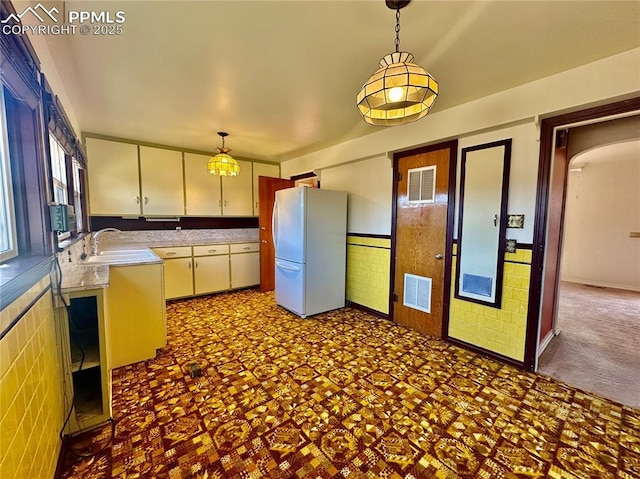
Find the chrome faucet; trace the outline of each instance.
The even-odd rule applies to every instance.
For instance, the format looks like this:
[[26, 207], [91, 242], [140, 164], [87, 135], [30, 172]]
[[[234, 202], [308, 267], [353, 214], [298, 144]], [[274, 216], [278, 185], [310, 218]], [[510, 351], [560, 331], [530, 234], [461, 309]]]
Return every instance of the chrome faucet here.
[[108, 227], [109, 228], [105, 228], [93, 233], [92, 240], [92, 255], [97, 255], [99, 246], [98, 240], [101, 235], [106, 232], [116, 232], [121, 233], [122, 231], [116, 228]]

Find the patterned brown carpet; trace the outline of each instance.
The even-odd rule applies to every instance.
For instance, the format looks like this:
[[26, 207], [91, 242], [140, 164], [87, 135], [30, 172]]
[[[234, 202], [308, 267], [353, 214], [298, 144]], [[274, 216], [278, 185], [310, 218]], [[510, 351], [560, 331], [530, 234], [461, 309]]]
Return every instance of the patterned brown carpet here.
[[[640, 478], [640, 412], [583, 392], [543, 376], [527, 373], [349, 308], [302, 320], [276, 306], [272, 294], [248, 290], [175, 302], [168, 305], [169, 345], [153, 360], [118, 369], [113, 372], [113, 413], [116, 424], [114, 440], [105, 451], [90, 459], [67, 458], [63, 477], [70, 478], [332, 478], [579, 478]], [[75, 437], [74, 449], [88, 452], [109, 440], [110, 426]], [[201, 366], [204, 375], [194, 379], [188, 374], [187, 365], [195, 361]]]

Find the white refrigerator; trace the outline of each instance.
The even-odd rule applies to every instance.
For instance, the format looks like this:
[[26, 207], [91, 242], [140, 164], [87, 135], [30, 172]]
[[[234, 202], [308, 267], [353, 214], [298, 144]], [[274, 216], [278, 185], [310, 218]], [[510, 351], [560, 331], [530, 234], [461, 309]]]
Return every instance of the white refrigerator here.
[[303, 318], [345, 306], [346, 244], [347, 202], [347, 192], [304, 187], [296, 187], [277, 191], [272, 220], [275, 255], [275, 295], [276, 303]]

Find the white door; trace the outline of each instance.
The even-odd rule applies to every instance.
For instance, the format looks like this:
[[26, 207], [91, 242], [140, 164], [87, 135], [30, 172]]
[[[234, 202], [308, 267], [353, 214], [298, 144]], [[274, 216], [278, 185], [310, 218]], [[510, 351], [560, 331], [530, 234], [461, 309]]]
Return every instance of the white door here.
[[275, 248], [275, 255], [277, 259], [299, 263], [305, 263], [305, 220], [304, 216], [306, 188], [291, 188], [277, 191], [274, 207], [273, 235]]
[[305, 318], [305, 265], [303, 264], [285, 261], [276, 258], [275, 263], [275, 296], [277, 304]]

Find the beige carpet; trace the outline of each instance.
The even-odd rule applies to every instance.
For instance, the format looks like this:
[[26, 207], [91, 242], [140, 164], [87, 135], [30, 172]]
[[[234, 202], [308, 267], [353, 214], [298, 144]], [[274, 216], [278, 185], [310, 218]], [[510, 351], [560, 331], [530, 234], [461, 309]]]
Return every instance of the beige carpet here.
[[[275, 305], [273, 294], [250, 290], [174, 302], [168, 306], [168, 344], [156, 358], [113, 371], [113, 415], [116, 423], [114, 439], [106, 449], [94, 457], [80, 460], [69, 455], [64, 472], [65, 478], [295, 478], [302, 479], [355, 478], [415, 479], [420, 478], [501, 478], [628, 479], [640, 477], [640, 411], [583, 392], [543, 376], [524, 372], [348, 307], [303, 320]], [[108, 441], [112, 429], [105, 427], [75, 439], [73, 446], [77, 453], [96, 450]], [[203, 369], [202, 377], [190, 377], [187, 365], [195, 362]]]
[[572, 385], [633, 407], [640, 408], [640, 293], [608, 288], [597, 288], [575, 283], [562, 282], [559, 293], [558, 327], [561, 333], [552, 340], [540, 357], [538, 371]]

